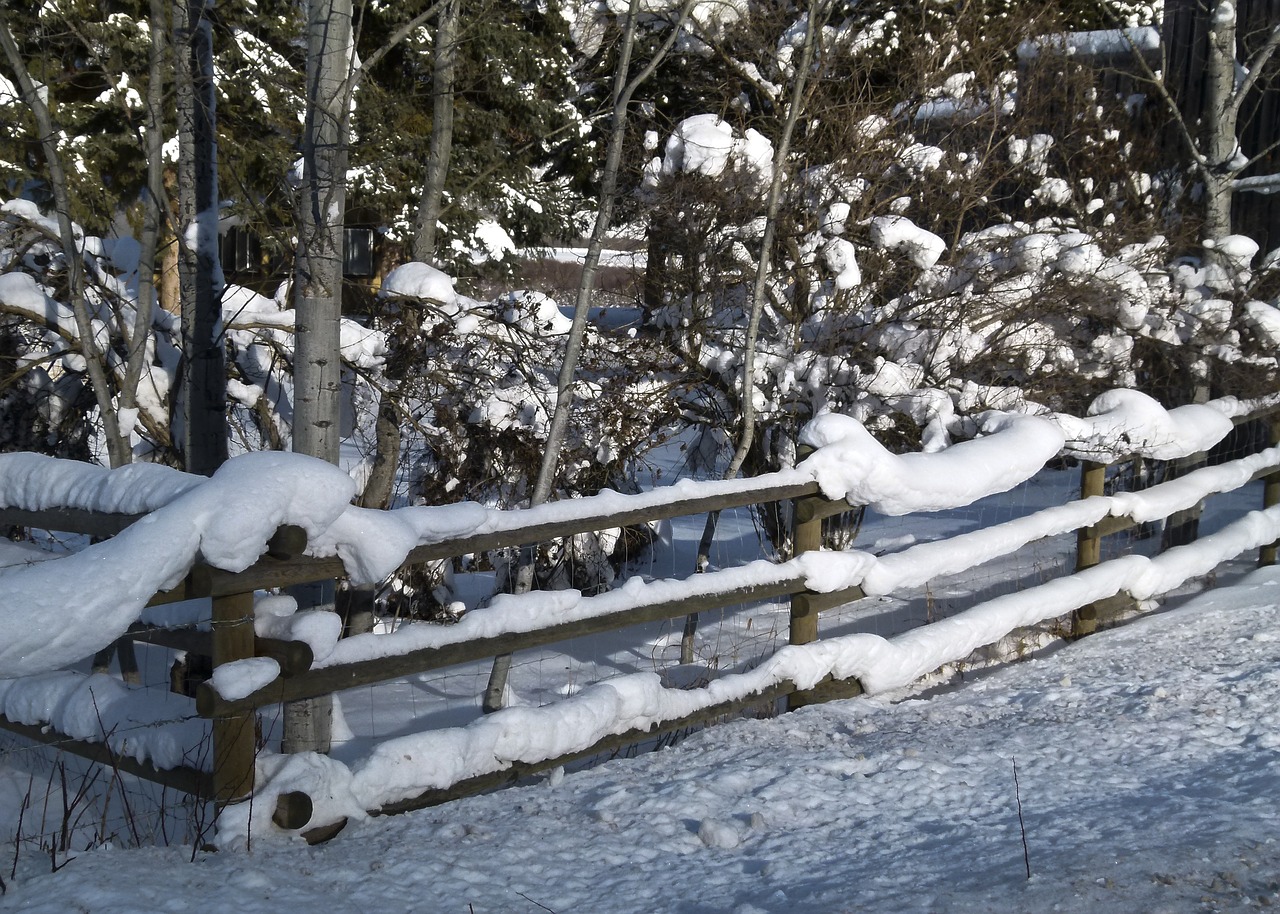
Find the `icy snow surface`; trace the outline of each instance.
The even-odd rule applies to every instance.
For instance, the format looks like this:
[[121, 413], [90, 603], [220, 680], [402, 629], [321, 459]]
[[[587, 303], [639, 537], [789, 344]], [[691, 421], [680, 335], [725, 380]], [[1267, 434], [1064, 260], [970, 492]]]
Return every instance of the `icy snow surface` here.
[[[1243, 910], [1280, 901], [1280, 816], [1273, 799], [1280, 787], [1280, 620], [1275, 613], [1280, 573], [1268, 568], [1234, 587], [1208, 592], [1188, 605], [931, 696], [898, 694], [813, 707], [775, 719], [741, 721], [698, 734], [674, 748], [544, 779], [519, 788], [390, 819], [354, 822], [327, 847], [255, 843], [251, 853], [201, 854], [192, 864], [189, 849], [90, 852], [50, 875], [47, 857], [24, 855], [4, 901], [12, 911], [109, 914], [169, 910], [215, 896], [221, 909], [253, 914], [334, 905], [366, 911], [592, 911], [607, 914], [695, 911], [710, 914], [1047, 911], [1070, 913]], [[1032, 878], [1027, 880], [1018, 814], [1020, 798]]]

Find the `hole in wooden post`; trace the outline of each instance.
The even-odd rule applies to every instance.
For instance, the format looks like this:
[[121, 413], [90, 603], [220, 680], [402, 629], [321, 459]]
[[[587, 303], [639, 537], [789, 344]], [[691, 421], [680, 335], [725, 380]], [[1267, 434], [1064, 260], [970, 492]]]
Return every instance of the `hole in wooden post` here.
[[276, 800], [276, 804], [272, 819], [273, 823], [282, 829], [295, 830], [304, 828], [311, 820], [314, 810], [313, 802], [309, 795], [300, 791], [291, 791], [279, 795]]

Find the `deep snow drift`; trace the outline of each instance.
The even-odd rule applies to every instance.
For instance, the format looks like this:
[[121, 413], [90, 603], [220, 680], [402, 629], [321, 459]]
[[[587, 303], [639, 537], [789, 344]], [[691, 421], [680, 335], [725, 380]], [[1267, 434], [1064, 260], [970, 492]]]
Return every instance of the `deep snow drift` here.
[[[37, 875], [49, 862], [26, 854], [3, 905], [13, 911], [174, 911], [204, 898], [242, 914], [330, 904], [339, 897], [351, 910], [465, 912], [772, 912], [1029, 910], [1062, 912], [1232, 910], [1280, 901], [1280, 814], [1273, 800], [1280, 783], [1280, 617], [1280, 571], [1268, 569], [1174, 609], [941, 694], [856, 699], [808, 709], [771, 720], [737, 722], [693, 736], [678, 747], [405, 816], [355, 824], [326, 847], [258, 843], [251, 852], [201, 855], [191, 864], [189, 850], [97, 851], [79, 856], [55, 875]], [[1014, 777], [1016, 763], [1032, 876], [1026, 879]]]

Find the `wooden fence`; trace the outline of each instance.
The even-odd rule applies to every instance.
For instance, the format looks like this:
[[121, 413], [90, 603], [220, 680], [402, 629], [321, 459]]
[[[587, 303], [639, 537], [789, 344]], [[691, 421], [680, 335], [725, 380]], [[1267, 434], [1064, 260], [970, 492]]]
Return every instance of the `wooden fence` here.
[[[708, 586], [672, 599], [642, 597], [617, 610], [571, 621], [551, 620], [537, 630], [503, 633], [313, 670], [309, 645], [254, 637], [254, 591], [338, 577], [344, 571], [339, 560], [303, 556], [305, 537], [298, 528], [281, 528], [259, 562], [236, 574], [196, 565], [178, 589], [154, 595], [151, 606], [202, 597], [212, 599], [212, 626], [209, 632], [135, 626], [128, 638], [210, 656], [215, 667], [254, 657], [272, 657], [282, 672], [273, 682], [238, 700], [225, 700], [206, 682], [197, 695], [198, 714], [212, 722], [211, 770], [192, 768], [163, 769], [124, 758], [100, 743], [73, 739], [43, 726], [0, 719], [1, 726], [26, 736], [226, 805], [254, 791], [257, 719], [260, 709], [277, 703], [319, 696], [632, 625], [765, 600], [790, 598], [790, 645], [804, 645], [817, 641], [819, 614], [863, 598], [863, 589], [854, 585], [829, 594], [810, 591], [804, 573], [783, 571], [764, 583], [734, 583], [732, 571], [702, 576]], [[849, 503], [824, 499], [816, 482], [795, 482], [795, 476], [761, 476], [749, 485], [688, 487], [657, 505], [644, 495], [627, 498], [638, 507], [618, 512], [617, 495], [607, 501], [608, 512], [580, 512], [573, 520], [522, 526], [413, 549], [405, 566], [639, 523], [781, 501], [793, 502], [795, 551], [800, 554], [820, 548], [823, 518], [851, 509]], [[535, 771], [653, 738], [656, 733], [681, 730], [754, 707], [785, 700], [789, 707], [860, 693], [858, 680], [828, 680], [803, 692], [788, 681], [645, 728], [614, 735], [563, 756], [519, 763], [380, 807], [375, 813], [399, 812], [510, 782]], [[110, 536], [139, 518], [64, 510], [33, 512], [0, 508], [0, 524]], [[1265, 478], [1263, 508], [1280, 504], [1280, 409], [1270, 405], [1237, 417], [1234, 422], [1267, 422], [1272, 450], [1249, 479]], [[1052, 536], [1076, 529], [1076, 575], [1100, 564], [1102, 539], [1137, 525], [1133, 517], [1108, 516], [1086, 526], [1053, 531]], [[1062, 625], [1074, 638], [1091, 632], [1134, 602], [1118, 593], [1109, 600], [1070, 607]], [[279, 798], [275, 819], [282, 828], [306, 829], [312, 810], [307, 796], [289, 794]], [[1107, 464], [1081, 463], [1081, 499], [1103, 494]], [[1276, 545], [1261, 548], [1260, 562], [1274, 563]], [[314, 829], [310, 837], [323, 837], [324, 829]], [[1180, 461], [1184, 473], [1194, 461]]]

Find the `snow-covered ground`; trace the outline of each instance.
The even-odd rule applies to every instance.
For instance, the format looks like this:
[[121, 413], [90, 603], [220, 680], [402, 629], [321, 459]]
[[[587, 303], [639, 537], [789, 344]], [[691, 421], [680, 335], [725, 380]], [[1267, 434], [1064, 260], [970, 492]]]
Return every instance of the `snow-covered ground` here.
[[[327, 846], [257, 844], [248, 853], [191, 854], [190, 849], [100, 850], [79, 856], [51, 875], [48, 860], [24, 853], [0, 907], [14, 911], [119, 913], [186, 909], [193, 900], [243, 914], [330, 905], [338, 898], [349, 911], [600, 912], [1076, 911], [1220, 911], [1265, 906], [1280, 900], [1280, 752], [1280, 571], [1269, 569], [1165, 612], [943, 692], [841, 701], [772, 719], [737, 722], [692, 736], [676, 747], [417, 813], [352, 825]], [[1018, 807], [1020, 796], [1031, 878], [1027, 877]]]

